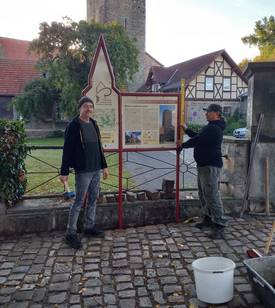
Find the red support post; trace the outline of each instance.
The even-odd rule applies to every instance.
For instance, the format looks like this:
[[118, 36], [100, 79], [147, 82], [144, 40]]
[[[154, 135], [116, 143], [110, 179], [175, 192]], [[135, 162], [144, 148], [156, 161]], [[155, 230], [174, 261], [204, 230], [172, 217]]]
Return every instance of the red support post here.
[[[177, 224], [180, 220], [180, 200], [179, 196], [180, 186], [179, 181], [180, 181], [179, 177], [180, 173], [180, 154], [178, 153], [176, 153], [176, 200], [175, 219]], [[177, 124], [178, 122], [177, 129], [177, 147], [179, 142], [180, 140], [181, 142], [181, 126], [180, 128], [181, 120], [181, 113], [182, 109], [180, 97], [179, 97], [178, 101], [178, 105]]]
[[118, 125], [119, 129], [119, 147], [118, 151], [119, 157], [119, 170], [118, 175], [119, 183], [118, 202], [118, 220], [119, 228], [122, 229], [123, 227], [123, 202], [122, 198], [123, 188], [123, 155], [122, 136], [122, 102], [121, 95], [119, 95], [118, 109], [119, 121]]

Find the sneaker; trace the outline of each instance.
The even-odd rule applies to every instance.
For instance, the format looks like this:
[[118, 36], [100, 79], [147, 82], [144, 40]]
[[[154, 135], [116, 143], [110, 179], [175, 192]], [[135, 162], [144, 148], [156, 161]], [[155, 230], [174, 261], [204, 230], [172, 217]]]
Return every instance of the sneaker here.
[[225, 227], [224, 226], [215, 224], [213, 229], [209, 236], [209, 238], [214, 239], [224, 239], [224, 231]]
[[86, 235], [88, 237], [97, 237], [104, 238], [105, 234], [104, 231], [98, 229], [94, 227], [94, 228], [89, 229], [85, 229], [84, 231], [84, 235]]
[[65, 242], [71, 247], [75, 249], [80, 249], [82, 246], [81, 241], [78, 239], [77, 234], [67, 234], [65, 238]]
[[210, 217], [208, 216], [204, 216], [203, 220], [202, 221], [202, 222], [195, 224], [195, 227], [201, 229], [201, 230], [208, 229], [214, 226], [213, 225], [213, 224]]

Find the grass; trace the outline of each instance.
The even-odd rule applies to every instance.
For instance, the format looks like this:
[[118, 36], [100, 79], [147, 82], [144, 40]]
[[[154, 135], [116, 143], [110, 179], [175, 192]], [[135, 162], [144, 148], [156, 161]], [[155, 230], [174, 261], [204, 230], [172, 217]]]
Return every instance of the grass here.
[[[62, 150], [42, 150], [31, 150], [26, 159], [27, 178], [28, 182], [26, 195], [35, 195], [59, 193], [63, 192], [64, 190], [63, 184], [59, 181], [59, 177], [58, 175], [61, 163], [62, 154]], [[118, 183], [118, 154], [114, 153], [107, 153], [106, 157], [109, 168], [110, 177], [105, 181], [101, 181], [101, 191], [117, 191]], [[63, 138], [45, 138], [43, 139], [32, 139], [27, 141], [27, 145], [32, 146], [42, 145], [53, 146], [63, 146]], [[69, 177], [69, 185], [72, 191], [74, 189], [75, 183], [73, 173]], [[124, 177], [128, 177], [129, 175], [126, 170], [123, 175]], [[124, 180], [122, 184], [126, 186], [126, 180]], [[37, 186], [40, 186], [34, 189], [32, 189]]]
[[42, 138], [44, 139], [39, 138], [37, 139], [31, 139], [27, 140], [27, 145], [32, 146], [42, 145], [57, 146], [63, 146], [64, 139], [62, 138]]

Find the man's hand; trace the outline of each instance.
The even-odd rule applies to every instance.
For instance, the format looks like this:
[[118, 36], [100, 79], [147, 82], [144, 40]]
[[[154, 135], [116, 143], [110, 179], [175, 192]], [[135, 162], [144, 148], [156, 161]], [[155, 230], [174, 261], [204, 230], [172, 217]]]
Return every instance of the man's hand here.
[[108, 168], [104, 168], [103, 171], [103, 179], [106, 180], [108, 178], [109, 174]]
[[68, 176], [67, 175], [63, 176], [65, 175], [61, 175], [59, 178], [62, 183], [65, 184], [65, 182], [68, 182]]
[[186, 124], [184, 123], [185, 124], [179, 126], [184, 130], [187, 130], [188, 128]]
[[178, 154], [180, 154], [183, 148], [182, 144], [180, 145], [178, 145], [177, 150], [176, 150]]

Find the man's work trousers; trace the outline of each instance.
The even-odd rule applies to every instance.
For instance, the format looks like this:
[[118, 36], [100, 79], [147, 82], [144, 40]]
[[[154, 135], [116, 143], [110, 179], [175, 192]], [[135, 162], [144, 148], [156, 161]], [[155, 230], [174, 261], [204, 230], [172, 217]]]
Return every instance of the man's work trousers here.
[[96, 204], [96, 200], [99, 192], [100, 176], [100, 170], [91, 172], [79, 173], [75, 175], [75, 179], [76, 197], [74, 202], [70, 207], [68, 223], [67, 228], [67, 234], [75, 234], [77, 231], [77, 223], [80, 211], [82, 206], [83, 206], [86, 193], [87, 193], [87, 199], [85, 208], [84, 213], [84, 229], [91, 229], [95, 226]]
[[201, 167], [198, 167], [198, 191], [204, 216], [207, 216], [215, 223], [222, 226], [226, 226], [227, 222], [224, 216], [224, 211], [219, 189], [219, 184], [221, 173], [221, 168], [212, 166], [205, 166]]

